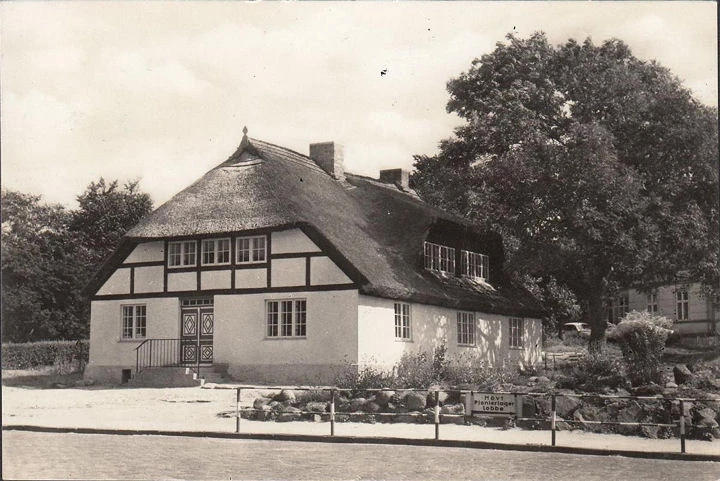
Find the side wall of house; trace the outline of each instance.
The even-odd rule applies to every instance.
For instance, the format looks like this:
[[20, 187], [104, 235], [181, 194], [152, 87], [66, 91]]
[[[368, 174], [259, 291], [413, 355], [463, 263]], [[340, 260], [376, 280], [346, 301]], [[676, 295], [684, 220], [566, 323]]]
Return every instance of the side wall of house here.
[[[673, 329], [684, 335], [701, 334], [707, 334], [711, 332], [714, 324], [719, 323], [720, 319], [713, 319], [712, 301], [710, 296], [705, 295], [699, 283], [660, 286], [655, 290], [658, 309], [657, 314], [665, 317], [674, 322]], [[627, 291], [629, 310], [643, 311], [648, 310], [648, 293], [631, 289]], [[680, 288], [688, 291], [688, 320], [677, 320], [677, 292]]]
[[457, 310], [435, 306], [414, 303], [410, 304], [411, 340], [398, 340], [395, 336], [395, 301], [387, 299], [365, 296], [359, 296], [358, 319], [359, 363], [363, 365], [372, 365], [385, 369], [389, 369], [398, 362], [404, 353], [430, 352], [440, 344], [445, 344], [449, 354], [472, 353], [482, 357], [495, 367], [508, 363], [526, 366], [538, 364], [541, 359], [542, 323], [537, 319], [525, 318], [523, 322], [524, 332], [522, 338], [523, 348], [510, 347], [510, 318], [505, 316], [475, 312], [475, 342], [473, 346], [459, 345], [457, 331]]

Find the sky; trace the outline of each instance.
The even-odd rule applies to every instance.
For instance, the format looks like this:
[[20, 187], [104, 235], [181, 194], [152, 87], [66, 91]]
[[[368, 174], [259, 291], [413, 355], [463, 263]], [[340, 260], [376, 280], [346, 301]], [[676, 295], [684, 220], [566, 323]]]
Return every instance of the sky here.
[[309, 2], [34, 2], [0, 2], [0, 134], [2, 187], [42, 196], [43, 201], [75, 207], [75, 197], [96, 179], [139, 180], [141, 190], [150, 193], [157, 207], [232, 154], [240, 143], [244, 125], [251, 136], [307, 154], [309, 143], [333, 140], [345, 146], [345, 171], [376, 177], [380, 168], [412, 168], [413, 154], [436, 154], [439, 140], [450, 137], [461, 119], [446, 112], [446, 82], [469, 68], [472, 60], [490, 52], [510, 31], [525, 37], [541, 29], [553, 44], [590, 37], [596, 44], [613, 37], [625, 41], [638, 58], [659, 62], [673, 71], [703, 104], [717, 106], [717, 3], [712, 1], [680, 2]]

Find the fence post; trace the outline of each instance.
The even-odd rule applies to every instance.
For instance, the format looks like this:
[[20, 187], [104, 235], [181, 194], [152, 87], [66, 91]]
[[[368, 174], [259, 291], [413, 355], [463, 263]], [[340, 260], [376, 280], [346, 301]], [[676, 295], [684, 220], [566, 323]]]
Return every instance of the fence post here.
[[330, 414], [330, 436], [334, 436], [335, 426], [335, 408], [336, 394], [336, 390], [333, 388], [331, 391]]
[[240, 433], [240, 408], [241, 392], [241, 388], [236, 388], [236, 433]]
[[150, 340], [149, 359], [149, 367], [154, 367], [153, 364], [153, 355], [152, 357], [153, 349], [153, 344], [152, 340]]
[[679, 421], [680, 427], [681, 452], [682, 454], [686, 453], [685, 425], [685, 416], [684, 401], [680, 398], [680, 417]]
[[551, 436], [552, 446], [556, 446], [556, 398], [555, 394], [552, 394], [551, 403]]
[[439, 440], [439, 433], [440, 415], [439, 394], [439, 390], [435, 390], [435, 403], [434, 412], [435, 434], [435, 440]]

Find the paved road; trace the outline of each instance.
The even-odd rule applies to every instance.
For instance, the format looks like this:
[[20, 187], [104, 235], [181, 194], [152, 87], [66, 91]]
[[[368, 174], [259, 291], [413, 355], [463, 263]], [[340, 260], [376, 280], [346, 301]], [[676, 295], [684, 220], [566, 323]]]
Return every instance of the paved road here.
[[720, 479], [720, 463], [633, 459], [629, 458], [455, 448], [349, 444], [146, 436], [134, 436], [43, 433], [4, 431], [2, 435], [2, 479], [265, 479], [328, 479], [448, 480], [461, 479], [521, 480], [527, 479], [558, 480], [671, 480], [686, 479], [695, 481]]

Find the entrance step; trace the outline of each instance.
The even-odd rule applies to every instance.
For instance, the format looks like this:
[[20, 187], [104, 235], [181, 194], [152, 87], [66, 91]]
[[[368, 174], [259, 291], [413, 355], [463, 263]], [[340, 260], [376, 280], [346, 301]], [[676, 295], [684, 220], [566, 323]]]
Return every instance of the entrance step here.
[[199, 385], [199, 381], [194, 379], [193, 372], [183, 367], [159, 367], [157, 368], [148, 368], [144, 369], [138, 373], [133, 373], [132, 378], [128, 381], [127, 386], [134, 387], [194, 387]]

